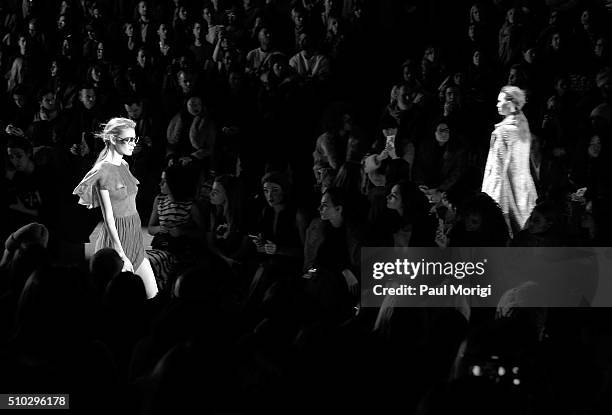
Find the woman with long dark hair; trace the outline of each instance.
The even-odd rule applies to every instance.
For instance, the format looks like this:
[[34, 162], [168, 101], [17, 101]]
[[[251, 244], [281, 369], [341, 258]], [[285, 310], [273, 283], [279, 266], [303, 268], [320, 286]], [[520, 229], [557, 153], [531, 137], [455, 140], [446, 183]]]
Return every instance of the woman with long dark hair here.
[[435, 229], [435, 220], [433, 216], [429, 214], [430, 206], [427, 198], [423, 192], [413, 183], [408, 181], [403, 181], [391, 186], [387, 199], [387, 207], [396, 213], [396, 217], [392, 229], [394, 246], [399, 247], [425, 247], [434, 245]]
[[207, 235], [208, 246], [212, 254], [218, 256], [231, 266], [238, 266], [249, 248], [248, 239], [244, 232], [243, 226], [244, 210], [242, 184], [238, 178], [230, 175], [223, 175], [215, 178], [210, 195], [210, 203], [214, 206], [211, 210], [210, 225]]
[[188, 167], [175, 163], [164, 170], [161, 175], [160, 188], [160, 194], [155, 198], [148, 226], [149, 234], [154, 236], [151, 245], [152, 249], [146, 252], [156, 276], [160, 290], [172, 285], [176, 276], [195, 262], [195, 247], [199, 246], [200, 239], [204, 232], [199, 206], [194, 200], [195, 192], [195, 178], [193, 170]]
[[158, 291], [153, 271], [149, 262], [145, 255], [140, 219], [135, 202], [139, 182], [131, 173], [127, 163], [122, 157], [131, 155], [138, 140], [135, 134], [135, 122], [125, 118], [111, 118], [96, 137], [103, 140], [104, 146], [93, 167], [86, 175], [72, 193], [79, 196], [79, 203], [90, 208], [101, 207], [105, 225], [101, 229], [95, 244], [95, 251], [109, 246], [117, 251], [124, 263], [123, 270], [136, 273], [144, 282], [148, 298], [154, 297]]

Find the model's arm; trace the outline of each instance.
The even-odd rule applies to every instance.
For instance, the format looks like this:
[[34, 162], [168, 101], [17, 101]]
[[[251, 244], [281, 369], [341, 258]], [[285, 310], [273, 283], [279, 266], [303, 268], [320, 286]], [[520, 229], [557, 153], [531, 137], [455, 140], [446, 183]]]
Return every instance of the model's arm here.
[[124, 270], [133, 271], [133, 266], [127, 257], [124, 251], [119, 238], [115, 222], [110, 198], [109, 191], [105, 189], [97, 189], [100, 195], [101, 207], [104, 223], [107, 229], [111, 239], [113, 249], [115, 249], [125, 263]]

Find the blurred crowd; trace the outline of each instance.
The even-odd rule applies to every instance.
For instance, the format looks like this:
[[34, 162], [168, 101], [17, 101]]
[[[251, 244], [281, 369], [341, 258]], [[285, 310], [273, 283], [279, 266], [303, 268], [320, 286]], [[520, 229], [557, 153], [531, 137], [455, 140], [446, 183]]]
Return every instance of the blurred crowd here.
[[[361, 247], [534, 247], [611, 246], [611, 198], [612, 82], [611, 17], [605, 0], [372, 1], [356, 0], [3, 0], [0, 9], [0, 139], [2, 177], [0, 239], [6, 241], [0, 271], [0, 391], [70, 392], [73, 407], [106, 414], [124, 407], [126, 413], [187, 413], [193, 404], [205, 413], [309, 413], [324, 407], [343, 412], [401, 408], [404, 413], [523, 413], [592, 414], [609, 412], [612, 338], [606, 309], [563, 309], [524, 307], [537, 292], [537, 284], [526, 282], [500, 297], [497, 309], [471, 309], [466, 303], [445, 309], [400, 309], [386, 302], [381, 309], [359, 308]], [[127, 163], [140, 183], [136, 206], [152, 242], [147, 250], [161, 293], [147, 301], [141, 278], [123, 270], [118, 253], [106, 248], [85, 259], [83, 247], [102, 220], [100, 212], [79, 206], [72, 191], [93, 164], [104, 144], [94, 136], [115, 115], [135, 120], [138, 143]], [[530, 169], [539, 197], [523, 231], [510, 234], [499, 205], [480, 189], [493, 126], [501, 120], [494, 105], [504, 85], [517, 86], [526, 92], [525, 113], [532, 133]]]

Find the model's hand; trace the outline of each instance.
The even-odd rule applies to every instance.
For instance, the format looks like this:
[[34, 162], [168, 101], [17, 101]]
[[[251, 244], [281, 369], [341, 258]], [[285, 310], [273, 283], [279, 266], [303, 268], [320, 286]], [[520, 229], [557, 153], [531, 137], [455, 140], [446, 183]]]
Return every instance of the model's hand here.
[[122, 272], [132, 272], [133, 274], [134, 270], [133, 265], [129, 259], [125, 254], [120, 254], [120, 256], [123, 261], [123, 265]]

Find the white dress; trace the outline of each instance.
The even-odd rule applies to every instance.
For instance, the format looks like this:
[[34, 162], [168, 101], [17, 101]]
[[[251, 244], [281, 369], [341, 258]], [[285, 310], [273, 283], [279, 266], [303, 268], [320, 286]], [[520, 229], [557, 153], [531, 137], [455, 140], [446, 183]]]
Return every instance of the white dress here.
[[531, 136], [527, 120], [523, 113], [519, 112], [518, 114], [509, 116], [496, 125], [491, 137], [490, 146], [482, 186], [482, 190], [494, 199], [500, 206], [508, 225], [511, 236], [521, 230], [529, 217], [537, 199], [536, 188], [530, 172], [530, 152]]

